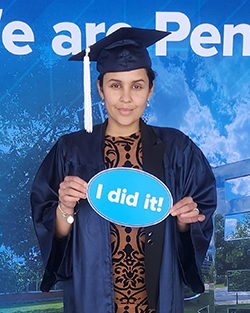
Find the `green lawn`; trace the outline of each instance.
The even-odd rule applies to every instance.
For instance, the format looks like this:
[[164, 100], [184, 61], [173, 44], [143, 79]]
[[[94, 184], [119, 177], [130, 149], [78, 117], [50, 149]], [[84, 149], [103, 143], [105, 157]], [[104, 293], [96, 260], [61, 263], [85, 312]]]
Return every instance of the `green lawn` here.
[[250, 313], [250, 309], [250, 305], [248, 304], [234, 305], [220, 305], [214, 306], [213, 303], [213, 292], [212, 294], [211, 290], [209, 294], [205, 293], [200, 296], [199, 298], [186, 302], [185, 303], [185, 307], [184, 312], [187, 313], [197, 313], [198, 309], [200, 309], [210, 304], [210, 313], [228, 313], [227, 309], [230, 308], [248, 308], [249, 310], [249, 311], [245, 311], [249, 313]]
[[18, 304], [12, 304], [8, 306], [6, 305], [4, 306], [0, 305], [0, 313], [51, 313], [63, 313], [63, 305], [62, 301], [51, 301], [47, 302], [38, 302], [34, 303]]
[[187, 313], [197, 313], [198, 309], [202, 308], [208, 305], [208, 304], [212, 305], [214, 300], [213, 299], [213, 291], [209, 291], [209, 293], [203, 293], [202, 295], [195, 299], [187, 301], [184, 302], [184, 312]]
[[236, 309], [243, 308], [248, 308], [249, 310], [249, 311], [246, 311], [246, 313], [248, 312], [249, 313], [250, 311], [250, 307], [249, 305], [232, 305], [230, 306], [216, 306], [216, 308], [215, 313], [225, 313], [229, 312], [226, 310], [229, 308], [238, 308]]
[[[62, 301], [51, 301], [47, 302], [40, 302], [21, 304], [10, 304], [9, 306], [0, 304], [0, 313], [63, 313], [63, 305]], [[210, 313], [227, 313], [227, 308], [249, 308], [250, 313], [250, 306], [246, 305], [218, 306], [214, 308], [213, 303], [213, 292], [209, 291], [211, 292], [202, 294], [199, 298], [185, 302], [185, 306], [184, 313], [197, 313], [198, 309], [202, 308], [209, 304], [210, 304]]]

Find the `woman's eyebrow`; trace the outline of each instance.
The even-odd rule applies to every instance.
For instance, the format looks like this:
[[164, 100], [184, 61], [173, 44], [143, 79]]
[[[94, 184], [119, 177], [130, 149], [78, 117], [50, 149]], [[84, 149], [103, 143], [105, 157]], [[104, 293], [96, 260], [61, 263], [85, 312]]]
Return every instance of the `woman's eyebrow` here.
[[[112, 81], [117, 82], [118, 82], [122, 83], [123, 81], [118, 79], [112, 78], [107, 81], [109, 82], [114, 82]], [[145, 80], [143, 79], [136, 79], [138, 80], [134, 80], [130, 83], [134, 83], [143, 82], [145, 83]]]
[[137, 79], [139, 80], [134, 80], [133, 83], [144, 82], [145, 84], [145, 80], [143, 79]]
[[123, 82], [121, 80], [112, 78], [107, 81], [109, 82], [113, 82], [111, 81], [118, 82]]

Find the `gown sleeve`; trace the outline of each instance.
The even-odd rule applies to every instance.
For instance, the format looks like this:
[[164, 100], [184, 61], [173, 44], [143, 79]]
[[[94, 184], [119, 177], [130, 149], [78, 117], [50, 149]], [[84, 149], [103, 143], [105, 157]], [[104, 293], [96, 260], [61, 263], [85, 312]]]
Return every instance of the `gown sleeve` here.
[[[41, 287], [42, 291], [48, 291], [55, 284], [58, 279], [58, 270], [62, 264], [67, 249], [70, 249], [71, 233], [67, 238], [57, 239], [54, 235], [54, 228], [56, 215], [56, 211], [58, 203], [58, 193], [59, 185], [64, 178], [64, 161], [62, 143], [62, 139], [60, 139], [45, 158], [37, 173], [32, 186], [31, 195], [31, 203], [33, 223], [38, 240], [41, 252], [43, 263], [45, 267], [45, 272]], [[71, 275], [70, 260], [64, 260], [67, 264], [62, 275], [66, 277]], [[67, 255], [71, 255], [68, 252]]]
[[184, 282], [195, 292], [204, 292], [204, 285], [202, 279], [202, 265], [212, 236], [213, 228], [213, 221], [212, 217], [216, 207], [216, 187], [214, 175], [208, 162], [199, 148], [189, 139], [187, 144], [179, 160], [181, 159], [181, 168], [179, 177], [180, 195], [180, 199], [181, 199], [190, 195], [197, 204], [201, 214], [205, 214], [205, 220], [201, 222], [192, 223], [188, 232], [182, 233], [177, 232], [177, 244], [182, 273], [183, 273]]

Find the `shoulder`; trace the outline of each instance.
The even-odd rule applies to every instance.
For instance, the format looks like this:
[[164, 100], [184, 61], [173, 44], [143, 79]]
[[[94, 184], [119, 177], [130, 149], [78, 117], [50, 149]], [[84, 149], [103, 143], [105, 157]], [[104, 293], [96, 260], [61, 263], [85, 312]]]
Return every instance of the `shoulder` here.
[[152, 126], [149, 125], [154, 132], [158, 140], [163, 141], [161, 142], [166, 142], [167, 145], [176, 145], [180, 147], [181, 145], [184, 149], [188, 144], [192, 143], [192, 140], [186, 135], [181, 131], [177, 129], [168, 127], [164, 127]]
[[98, 138], [102, 139], [102, 134], [103, 124], [99, 124], [94, 126], [93, 131], [92, 133], [89, 133], [84, 130], [81, 130], [67, 134], [66, 134], [59, 138], [57, 145], [62, 147], [65, 146], [68, 148], [72, 146], [76, 146], [81, 145], [81, 146], [85, 145], [85, 146], [90, 144], [97, 140]]
[[149, 125], [154, 131], [157, 134], [165, 137], [174, 137], [172, 138], [179, 137], [177, 138], [183, 137], [188, 138], [184, 133], [177, 129], [168, 127], [164, 127], [152, 126]]
[[90, 140], [99, 135], [102, 130], [103, 124], [98, 124], [93, 127], [93, 132], [91, 133], [86, 132], [85, 130], [81, 130], [63, 135], [64, 136], [60, 137], [59, 141], [76, 141], [80, 139], [89, 140]]
[[171, 158], [181, 160], [197, 158], [201, 160], [207, 162], [205, 157], [203, 153], [199, 147], [185, 134], [181, 131], [177, 129], [167, 127], [149, 126], [155, 134], [157, 143], [161, 142], [165, 142], [165, 153]]
[[50, 151], [48, 155], [50, 158], [53, 157], [60, 160], [63, 163], [69, 162], [73, 162], [79, 164], [93, 164], [98, 158], [100, 159], [103, 137], [103, 124], [99, 124], [93, 127], [93, 133], [88, 133], [84, 130], [82, 130], [64, 135], [58, 139], [56, 143]]

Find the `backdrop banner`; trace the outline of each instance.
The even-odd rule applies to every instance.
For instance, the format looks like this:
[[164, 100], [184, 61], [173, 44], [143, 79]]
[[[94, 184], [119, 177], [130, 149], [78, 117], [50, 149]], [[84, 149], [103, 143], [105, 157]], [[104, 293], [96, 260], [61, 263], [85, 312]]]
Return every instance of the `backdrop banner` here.
[[[186, 313], [190, 305], [194, 313], [209, 305], [217, 310], [224, 305], [233, 310], [231, 305], [242, 305], [248, 310], [250, 294], [240, 294], [239, 289], [247, 289], [236, 285], [238, 277], [249, 277], [232, 271], [250, 270], [249, 244], [250, 172], [249, 166], [250, 154], [250, 29], [250, 0], [196, 0], [192, 1], [154, 0], [123, 0], [118, 2], [95, 0], [86, 1], [46, 0], [0, 0], [0, 165], [0, 307], [9, 303], [7, 309], [17, 301], [50, 297], [38, 292], [43, 270], [38, 243], [33, 229], [29, 199], [32, 182], [41, 162], [60, 136], [83, 128], [83, 65], [79, 62], [68, 62], [70, 57], [120, 27], [129, 26], [170, 31], [171, 35], [149, 48], [153, 69], [156, 73], [154, 93], [142, 119], [152, 125], [174, 127], [184, 132], [201, 148], [213, 168], [217, 181], [219, 202], [215, 217], [215, 242], [211, 243], [204, 265], [204, 278], [209, 297], [205, 294], [187, 302]], [[102, 123], [107, 116], [96, 87], [98, 74], [92, 61], [91, 68], [92, 104], [94, 124]], [[136, 202], [136, 190], [129, 191], [126, 186], [112, 186], [114, 192], [121, 190], [118, 202], [124, 201], [132, 204]], [[152, 197], [159, 201], [162, 196], [149, 193], [151, 197], [144, 196], [143, 203], [154, 216], [162, 214], [153, 203]], [[57, 312], [62, 312], [61, 293], [56, 290], [48, 309], [53, 313], [53, 305], [61, 304]], [[239, 295], [237, 304], [235, 294], [228, 293], [227, 277], [233, 285], [230, 290], [237, 290]], [[185, 290], [187, 299], [195, 296], [189, 290]], [[115, 194], [110, 199], [116, 199]], [[57, 290], [62, 286], [56, 285]]]

